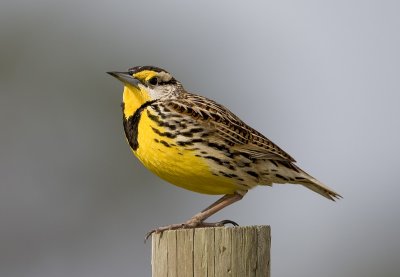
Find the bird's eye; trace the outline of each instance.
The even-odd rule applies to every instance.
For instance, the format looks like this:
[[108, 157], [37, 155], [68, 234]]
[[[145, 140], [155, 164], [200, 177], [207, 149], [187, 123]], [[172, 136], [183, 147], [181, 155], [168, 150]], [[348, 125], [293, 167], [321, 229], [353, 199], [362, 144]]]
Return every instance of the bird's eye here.
[[159, 79], [157, 77], [154, 77], [150, 78], [148, 82], [150, 82], [148, 83], [154, 86], [158, 84]]

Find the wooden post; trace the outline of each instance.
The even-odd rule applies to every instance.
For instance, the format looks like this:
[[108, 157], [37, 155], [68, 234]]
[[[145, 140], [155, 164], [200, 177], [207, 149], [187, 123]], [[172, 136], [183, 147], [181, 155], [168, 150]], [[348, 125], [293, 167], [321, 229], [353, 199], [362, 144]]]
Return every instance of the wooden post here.
[[247, 226], [245, 227], [231, 227], [203, 228], [165, 231], [161, 234], [152, 234], [152, 277], [233, 277], [242, 277], [246, 276], [263, 277], [270, 277], [270, 226]]

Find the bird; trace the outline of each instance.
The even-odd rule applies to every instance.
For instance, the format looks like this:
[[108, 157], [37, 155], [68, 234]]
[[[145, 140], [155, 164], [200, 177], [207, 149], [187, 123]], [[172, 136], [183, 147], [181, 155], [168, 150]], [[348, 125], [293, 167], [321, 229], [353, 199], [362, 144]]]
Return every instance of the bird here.
[[221, 198], [185, 222], [155, 228], [148, 233], [147, 237], [152, 234], [175, 229], [221, 226], [228, 224], [238, 225], [233, 220], [224, 220], [217, 222], [205, 222], [208, 218], [224, 208], [242, 199], [249, 190], [259, 185], [268, 186], [275, 184], [300, 184], [332, 201], [342, 196], [307, 173], [295, 164], [296, 162], [291, 156], [262, 134], [245, 123], [227, 108], [220, 104], [203, 96], [187, 91], [180, 82], [164, 69], [153, 66], [136, 66], [124, 71], [112, 71], [106, 72], [124, 84], [122, 101], [123, 127], [127, 141], [133, 153], [147, 169], [166, 181], [179, 187], [199, 193], [213, 195], [223, 195]]

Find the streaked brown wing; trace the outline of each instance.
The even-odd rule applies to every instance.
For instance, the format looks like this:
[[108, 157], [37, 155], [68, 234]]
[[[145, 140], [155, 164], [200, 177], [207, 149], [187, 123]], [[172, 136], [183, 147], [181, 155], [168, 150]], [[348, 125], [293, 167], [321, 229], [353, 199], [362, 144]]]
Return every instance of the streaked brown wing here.
[[174, 110], [179, 113], [189, 116], [198, 121], [202, 121], [210, 127], [214, 129], [216, 135], [232, 147], [236, 148], [242, 152], [247, 153], [256, 159], [268, 159], [283, 160], [291, 162], [296, 162], [293, 158], [271, 141], [260, 133], [246, 124], [240, 119], [226, 108], [212, 100], [198, 95], [187, 93], [181, 98], [170, 100], [163, 102], [168, 108]]

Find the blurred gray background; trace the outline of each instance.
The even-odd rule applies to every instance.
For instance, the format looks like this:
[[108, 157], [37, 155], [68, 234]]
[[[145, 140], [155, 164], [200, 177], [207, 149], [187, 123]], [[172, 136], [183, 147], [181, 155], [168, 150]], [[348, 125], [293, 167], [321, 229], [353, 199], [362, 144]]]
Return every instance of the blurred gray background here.
[[214, 99], [223, 104], [294, 156], [299, 165], [343, 195], [344, 199], [333, 203], [302, 187], [292, 185], [255, 188], [241, 201], [216, 215], [212, 219], [232, 219], [243, 225], [267, 224], [272, 226], [272, 276], [400, 276], [399, 160], [400, 78], [400, 22], [398, 1], [311, 1], [180, 1], [4, 1], [0, 3], [0, 252], [0, 277], [150, 276], [150, 243], [143, 244], [144, 233], [157, 226], [184, 221], [218, 198], [185, 191], [168, 184], [150, 173], [131, 154], [123, 134], [120, 108], [122, 85], [104, 72], [112, 70], [124, 70], [134, 65], [156, 65], [167, 69], [190, 90]]

